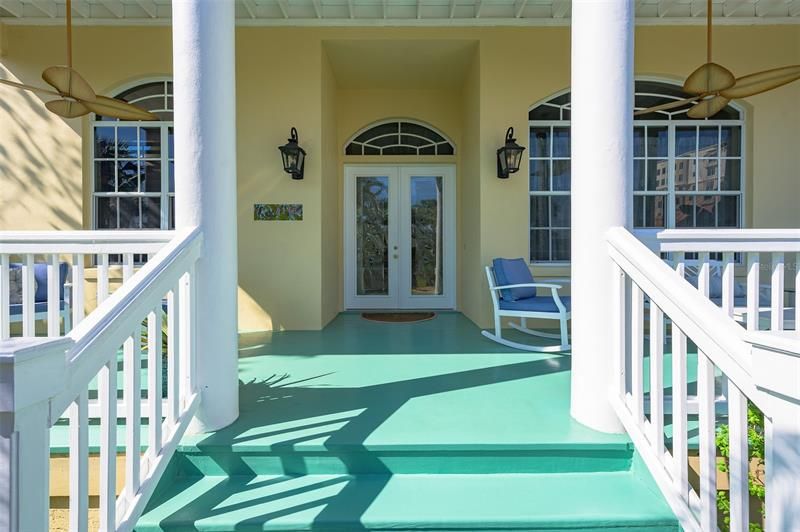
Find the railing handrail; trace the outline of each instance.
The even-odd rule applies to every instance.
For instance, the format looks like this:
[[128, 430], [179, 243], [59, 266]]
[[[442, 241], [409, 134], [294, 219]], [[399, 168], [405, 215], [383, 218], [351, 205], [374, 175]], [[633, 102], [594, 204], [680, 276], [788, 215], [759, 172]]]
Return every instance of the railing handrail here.
[[0, 254], [19, 255], [23, 254], [78, 253], [94, 254], [103, 253], [154, 253], [177, 236], [177, 231], [153, 230], [122, 231], [118, 230], [77, 230], [73, 231], [0, 231]]
[[173, 286], [178, 275], [186, 271], [187, 263], [194, 262], [201, 254], [201, 239], [197, 238], [200, 233], [199, 227], [169, 233], [175, 237], [160, 249], [153, 258], [136, 271], [129, 281], [124, 283], [73, 329], [66, 335], [75, 342], [66, 355], [68, 367], [69, 382], [58, 396], [52, 399], [54, 411], [59, 412], [65, 410], [75, 396], [97, 373], [106, 361], [107, 353], [116, 349], [130, 334], [143, 314], [150, 308], [152, 299], [161, 296]]
[[671, 229], [658, 232], [657, 237], [662, 252], [800, 252], [800, 229]]
[[756, 388], [751, 370], [750, 347], [745, 340], [746, 331], [729, 318], [722, 310], [681, 277], [626, 229], [619, 227], [610, 230], [607, 237], [611, 257], [623, 270], [672, 321], [694, 341], [700, 351], [704, 353], [761, 409], [768, 407], [761, 398], [761, 392]]

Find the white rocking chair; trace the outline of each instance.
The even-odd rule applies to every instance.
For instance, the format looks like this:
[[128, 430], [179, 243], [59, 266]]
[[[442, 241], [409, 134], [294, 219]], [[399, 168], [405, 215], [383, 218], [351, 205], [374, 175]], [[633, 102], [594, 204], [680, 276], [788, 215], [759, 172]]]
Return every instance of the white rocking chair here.
[[[570, 350], [567, 323], [570, 318], [570, 298], [557, 295], [561, 285], [549, 283], [535, 283], [524, 259], [516, 259], [508, 262], [521, 261], [525, 269], [518, 268], [516, 278], [509, 279], [509, 284], [498, 285], [494, 266], [486, 266], [486, 274], [494, 309], [494, 334], [487, 330], [482, 331], [483, 336], [508, 347], [535, 352], [562, 352]], [[560, 345], [539, 346], [520, 343], [503, 338], [501, 317], [520, 317], [520, 323], [510, 322], [509, 325], [516, 330], [537, 337], [560, 340]], [[560, 334], [544, 333], [527, 328], [527, 318], [559, 320]], [[532, 295], [514, 300], [509, 298], [510, 289], [533, 288]], [[550, 289], [550, 297], [536, 295], [536, 288]], [[527, 279], [518, 278], [525, 275], [527, 271]]]

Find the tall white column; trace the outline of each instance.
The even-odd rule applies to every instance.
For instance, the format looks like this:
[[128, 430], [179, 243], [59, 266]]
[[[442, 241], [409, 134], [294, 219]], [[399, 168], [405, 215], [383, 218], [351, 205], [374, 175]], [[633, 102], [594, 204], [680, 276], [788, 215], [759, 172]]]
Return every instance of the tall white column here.
[[592, 428], [607, 432], [623, 432], [622, 427], [608, 400], [613, 374], [612, 347], [614, 340], [610, 307], [612, 300], [611, 265], [604, 236], [610, 227], [630, 225], [632, 154], [633, 70], [634, 18], [632, 0], [572, 0], [572, 123], [572, 187], [571, 202], [572, 224], [572, 354], [571, 415], [578, 421]]
[[176, 226], [180, 228], [199, 226], [203, 232], [204, 250], [195, 272], [196, 289], [195, 312], [196, 383], [201, 392], [201, 404], [190, 431], [197, 432], [216, 430], [230, 424], [238, 417], [237, 254], [235, 84], [235, 29], [234, 2], [214, 0], [175, 0], [172, 4], [173, 30]]

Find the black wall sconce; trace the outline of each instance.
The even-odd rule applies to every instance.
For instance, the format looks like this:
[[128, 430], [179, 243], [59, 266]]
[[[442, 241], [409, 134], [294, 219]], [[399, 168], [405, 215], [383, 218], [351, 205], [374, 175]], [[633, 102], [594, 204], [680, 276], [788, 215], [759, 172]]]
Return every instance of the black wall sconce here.
[[509, 127], [506, 134], [505, 145], [497, 150], [497, 177], [503, 179], [509, 178], [510, 174], [516, 173], [519, 169], [523, 153], [525, 148], [517, 144], [514, 136], [514, 131], [513, 127]]
[[292, 179], [299, 180], [303, 179], [304, 167], [306, 152], [299, 146], [297, 130], [292, 126], [290, 135], [287, 144], [279, 147], [282, 157], [284, 171], [291, 175]]

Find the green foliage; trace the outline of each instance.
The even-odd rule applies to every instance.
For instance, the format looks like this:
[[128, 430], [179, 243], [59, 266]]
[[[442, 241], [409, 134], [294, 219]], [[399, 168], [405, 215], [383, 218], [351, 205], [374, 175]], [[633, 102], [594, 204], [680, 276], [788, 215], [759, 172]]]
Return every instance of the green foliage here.
[[[752, 466], [755, 465], [755, 471], [763, 470], [765, 452], [764, 419], [763, 413], [755, 407], [752, 403], [748, 402], [747, 425], [750, 470], [748, 474], [748, 487], [750, 495], [757, 498], [760, 502], [762, 521], [765, 515], [765, 486], [761, 478], [754, 474]], [[718, 470], [728, 473], [730, 469], [730, 434], [728, 425], [722, 425], [717, 429], [716, 438], [716, 445], [720, 455], [724, 459], [717, 463]], [[719, 490], [717, 500], [718, 508], [723, 517], [724, 526], [720, 529], [727, 532], [730, 528], [730, 501], [728, 492]], [[749, 527], [749, 532], [763, 532], [762, 524], [750, 522]]]
[[[166, 357], [167, 353], [168, 337], [168, 319], [166, 313], [162, 313], [161, 336], [161, 348], [162, 356]], [[142, 324], [142, 330], [140, 344], [142, 352], [147, 351], [148, 347], [148, 338], [149, 334], [147, 325], [147, 320], [145, 319]]]

